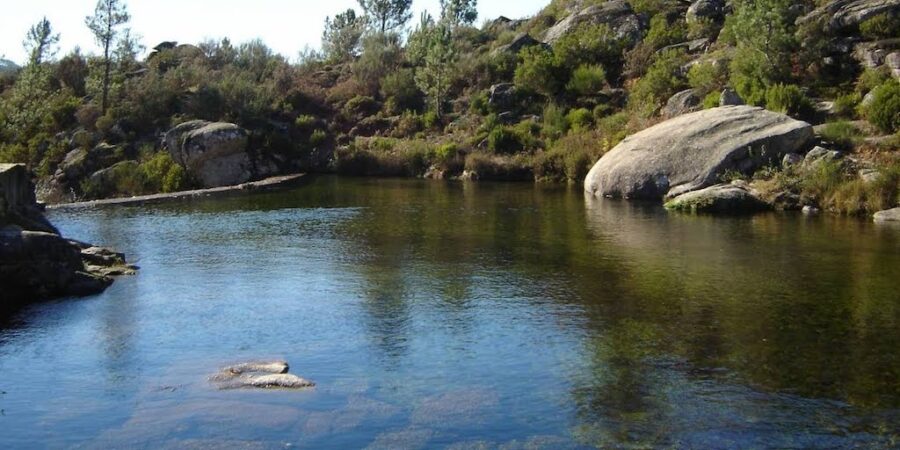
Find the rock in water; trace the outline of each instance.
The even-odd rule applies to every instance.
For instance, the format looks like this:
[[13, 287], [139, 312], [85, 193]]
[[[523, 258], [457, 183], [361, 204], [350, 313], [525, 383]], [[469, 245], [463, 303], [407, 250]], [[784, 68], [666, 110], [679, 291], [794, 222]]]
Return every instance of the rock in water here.
[[600, 159], [593, 167], [585, 179], [584, 189], [593, 195], [639, 199], [655, 199], [670, 197], [717, 184], [723, 174], [731, 171], [749, 173], [767, 164], [780, 161], [785, 154], [797, 152], [813, 137], [813, 128], [807, 123], [792, 119], [785, 115], [750, 106], [729, 106], [705, 110], [680, 116], [649, 128], [627, 138]]
[[288, 363], [284, 361], [259, 361], [238, 364], [225, 367], [209, 379], [221, 389], [256, 388], [272, 388], [295, 389], [305, 388], [315, 386], [313, 382], [292, 374], [287, 373], [289, 369]]
[[750, 213], [769, 209], [768, 205], [744, 187], [730, 184], [722, 184], [713, 186], [679, 195], [664, 205], [667, 209], [679, 211], [687, 211], [697, 213], [722, 213], [737, 214]]
[[900, 224], [900, 207], [887, 210], [878, 212], [874, 214], [874, 221], [877, 223], [893, 223]]

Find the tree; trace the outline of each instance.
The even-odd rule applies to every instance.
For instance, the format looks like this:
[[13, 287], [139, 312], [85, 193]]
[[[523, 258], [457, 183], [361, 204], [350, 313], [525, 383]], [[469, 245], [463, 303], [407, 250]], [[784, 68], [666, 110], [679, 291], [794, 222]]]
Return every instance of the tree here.
[[51, 25], [48, 19], [45, 17], [30, 28], [23, 43], [25, 49], [29, 56], [28, 64], [36, 66], [41, 64], [47, 58], [53, 57], [56, 51], [55, 46], [59, 41], [59, 34], [53, 34]]
[[373, 27], [382, 34], [402, 27], [411, 19], [412, 15], [411, 10], [412, 0], [358, 0], [361, 7], [367, 16], [369, 25]]
[[348, 9], [344, 12], [336, 15], [333, 19], [326, 17], [325, 24], [325, 28], [322, 39], [322, 48], [327, 58], [332, 61], [343, 61], [355, 56], [358, 50], [360, 39], [365, 29], [366, 23], [365, 17], [357, 16], [353, 9]]
[[442, 11], [441, 20], [454, 27], [473, 24], [477, 17], [477, 0], [440, 0], [440, 6]]
[[431, 102], [434, 111], [440, 118], [454, 75], [454, 64], [458, 56], [451, 28], [443, 22], [430, 27], [421, 29], [418, 33], [423, 33], [417, 40], [421, 43], [422, 55], [422, 66], [418, 67], [415, 77], [416, 84], [428, 97]]
[[117, 28], [130, 20], [125, 4], [117, 0], [98, 0], [93, 16], [86, 17], [85, 23], [94, 35], [96, 41], [103, 49], [103, 64], [104, 70], [102, 86], [102, 111], [105, 115], [108, 108], [108, 101], [112, 61], [113, 46], [120, 32]]

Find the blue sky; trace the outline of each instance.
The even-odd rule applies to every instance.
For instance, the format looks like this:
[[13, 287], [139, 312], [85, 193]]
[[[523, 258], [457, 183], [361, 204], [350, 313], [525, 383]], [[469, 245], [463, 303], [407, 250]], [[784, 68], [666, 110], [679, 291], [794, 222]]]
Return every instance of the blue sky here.
[[[276, 51], [292, 59], [307, 45], [318, 48], [325, 18], [352, 7], [359, 11], [357, 0], [126, 0], [132, 19], [130, 25], [133, 31], [142, 37], [142, 43], [149, 48], [164, 40], [174, 40], [183, 43], [195, 43], [207, 38], [229, 37], [235, 44], [259, 37]], [[0, 18], [0, 55], [21, 64], [25, 58], [22, 42], [30, 26], [46, 15], [56, 31], [61, 34], [60, 55], [77, 46], [88, 52], [97, 53], [97, 48], [92, 37], [84, 24], [84, 17], [92, 13], [97, 0], [0, 0], [4, 4]], [[550, 0], [480, 0], [478, 5], [479, 15], [478, 23], [502, 15], [514, 18], [529, 16], [539, 11]], [[437, 0], [414, 0], [414, 9], [418, 12], [426, 9], [435, 14], [439, 9]]]

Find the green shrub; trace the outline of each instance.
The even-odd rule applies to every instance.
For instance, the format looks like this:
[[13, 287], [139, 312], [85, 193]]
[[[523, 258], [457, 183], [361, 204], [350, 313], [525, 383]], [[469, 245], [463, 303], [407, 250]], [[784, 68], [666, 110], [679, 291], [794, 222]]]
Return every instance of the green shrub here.
[[515, 70], [514, 81], [517, 86], [523, 89], [550, 97], [555, 95], [559, 91], [561, 84], [561, 69], [552, 52], [541, 46], [534, 46], [520, 51], [521, 62]]
[[609, 147], [615, 146], [617, 144], [628, 135], [629, 131], [628, 125], [630, 120], [630, 115], [625, 112], [620, 112], [601, 119], [597, 124], [597, 128], [602, 134]]
[[295, 121], [296, 127], [302, 131], [308, 131], [314, 128], [318, 122], [315, 116], [308, 115], [299, 115]]
[[657, 49], [667, 46], [684, 42], [687, 38], [688, 31], [684, 20], [678, 18], [670, 24], [666, 14], [657, 14], [652, 17], [650, 23], [650, 28], [644, 40], [644, 42]]
[[862, 99], [859, 93], [852, 93], [839, 96], [834, 100], [833, 111], [836, 116], [848, 118], [855, 118], [857, 108]]
[[714, 92], [719, 93], [727, 82], [727, 71], [724, 64], [718, 64], [714, 62], [705, 62], [692, 65], [689, 70], [687, 76], [689, 84], [696, 91], [699, 96], [705, 96], [710, 93]]
[[884, 133], [894, 133], [900, 130], [900, 83], [896, 80], [891, 80], [872, 90], [872, 100], [865, 108], [865, 115], [866, 119]]
[[598, 65], [581, 65], [573, 73], [566, 87], [567, 91], [576, 96], [585, 97], [595, 95], [603, 89], [606, 79], [606, 74], [602, 66]]
[[96, 121], [96, 128], [100, 133], [104, 134], [108, 133], [115, 124], [115, 120], [109, 113], [100, 117]]
[[720, 104], [721, 97], [721, 93], [717, 91], [713, 91], [715, 92], [711, 92], [704, 97], [702, 104], [704, 109], [708, 109], [718, 107]]
[[327, 133], [323, 130], [317, 128], [310, 136], [309, 142], [312, 146], [317, 147], [324, 143], [327, 138]]
[[[139, 193], [176, 192], [182, 190], [187, 187], [187, 177], [183, 167], [177, 164], [166, 151], [158, 151], [139, 165], [138, 170], [143, 185]], [[151, 152], [148, 150], [144, 150], [145, 155]]]
[[819, 135], [824, 139], [833, 143], [843, 148], [851, 148], [862, 139], [862, 132], [851, 123], [846, 121], [828, 122], [822, 128]]
[[564, 110], [554, 103], [549, 103], [544, 107], [542, 116], [543, 124], [543, 131], [545, 136], [550, 139], [554, 140], [559, 138], [566, 134], [569, 129], [569, 123]]
[[779, 112], [793, 116], [807, 116], [812, 114], [813, 108], [812, 103], [799, 87], [795, 85], [790, 85], [776, 84], [766, 89], [766, 106], [768, 110]]
[[629, 98], [629, 106], [632, 110], [645, 117], [650, 117], [674, 94], [686, 86], [686, 82], [678, 76], [682, 64], [684, 60], [684, 52], [680, 50], [668, 50], [659, 55], [657, 59], [651, 66], [643, 77], [638, 81], [633, 89]]
[[869, 40], [877, 40], [900, 37], [900, 16], [894, 16], [887, 14], [880, 14], [863, 21], [859, 26], [860, 34], [865, 38]]
[[395, 137], [409, 137], [414, 135], [423, 129], [424, 126], [422, 117], [411, 111], [407, 111], [402, 114], [395, 127], [392, 134]]
[[398, 114], [403, 111], [409, 110], [420, 111], [424, 105], [424, 100], [422, 93], [416, 85], [415, 80], [415, 73], [413, 69], [403, 68], [385, 76], [381, 82], [381, 93], [383, 97], [387, 99], [386, 104], [386, 108], [390, 114]]
[[433, 129], [439, 125], [440, 125], [440, 118], [436, 112], [432, 111], [428, 111], [422, 115], [422, 121], [423, 124], [426, 129]]
[[559, 140], [548, 150], [538, 155], [534, 161], [534, 171], [536, 179], [540, 181], [552, 181], [556, 182], [565, 181], [576, 183], [581, 183], [592, 166], [609, 148], [605, 140], [599, 132], [595, 131], [581, 132], [573, 132]]
[[[573, 32], [567, 33], [554, 43], [553, 50], [558, 66], [569, 72], [580, 65], [594, 65], [598, 64], [604, 67], [614, 69], [621, 66], [621, 59], [624, 48], [624, 44], [621, 39], [617, 38], [615, 32], [606, 24], [590, 24], [580, 26]], [[613, 72], [613, 76], [618, 74]]]
[[862, 95], [864, 95], [892, 78], [886, 67], [883, 66], [878, 68], [865, 68], [858, 78], [856, 84], [856, 92]]
[[445, 162], [455, 158], [458, 156], [459, 150], [457, 145], [453, 143], [447, 143], [438, 146], [434, 148], [431, 157], [439, 162]]
[[349, 117], [358, 118], [367, 116], [373, 114], [378, 111], [379, 107], [376, 101], [372, 97], [357, 95], [348, 101], [343, 108], [344, 113]]
[[514, 130], [508, 127], [497, 127], [488, 134], [488, 148], [492, 153], [505, 154], [515, 153], [523, 150], [524, 146], [522, 137]]
[[584, 108], [570, 110], [566, 117], [573, 131], [577, 132], [589, 128], [593, 122], [593, 114], [588, 110]]

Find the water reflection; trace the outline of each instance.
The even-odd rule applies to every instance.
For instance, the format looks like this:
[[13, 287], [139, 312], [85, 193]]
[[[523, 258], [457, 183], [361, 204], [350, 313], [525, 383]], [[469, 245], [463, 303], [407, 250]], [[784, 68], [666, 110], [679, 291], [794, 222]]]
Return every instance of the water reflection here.
[[[154, 207], [52, 212], [53, 218], [68, 235], [115, 245], [141, 261], [141, 275], [121, 281], [99, 298], [42, 305], [16, 316], [20, 327], [0, 330], [0, 374], [16, 373], [21, 380], [0, 397], [3, 445], [42, 441], [50, 446], [157, 447], [225, 446], [329, 448], [427, 447], [482, 448], [678, 447], [701, 448], [890, 446], [898, 440], [900, 311], [894, 288], [900, 265], [900, 236], [860, 221], [772, 214], [745, 218], [717, 218], [667, 213], [656, 205], [585, 198], [577, 189], [527, 185], [326, 178], [290, 192]], [[217, 365], [255, 356], [289, 359], [295, 372], [318, 381], [317, 389], [303, 393], [213, 392], [204, 379]]]

